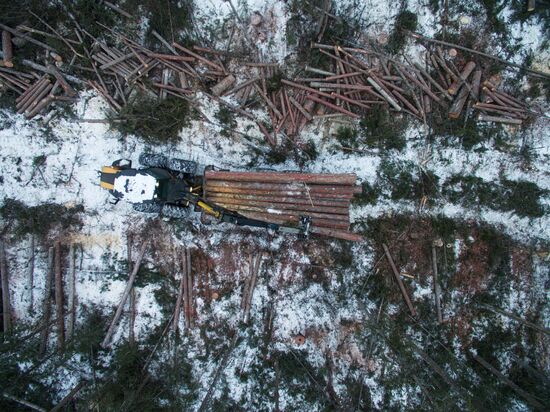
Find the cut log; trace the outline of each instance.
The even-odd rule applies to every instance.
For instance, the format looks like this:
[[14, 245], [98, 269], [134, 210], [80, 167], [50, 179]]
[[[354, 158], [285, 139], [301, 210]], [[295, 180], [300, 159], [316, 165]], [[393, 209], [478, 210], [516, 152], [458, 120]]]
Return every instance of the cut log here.
[[432, 245], [432, 259], [433, 271], [434, 291], [436, 308], [438, 321], [439, 325], [443, 322], [441, 309], [440, 292], [438, 277], [437, 258], [437, 254], [436, 250], [435, 245]]
[[57, 329], [58, 339], [57, 346], [59, 351], [62, 351], [64, 348], [65, 336], [65, 332], [64, 313], [63, 306], [64, 302], [63, 287], [62, 271], [61, 264], [61, 246], [58, 240], [55, 244], [55, 293], [56, 313]]
[[50, 247], [48, 251], [48, 265], [46, 274], [45, 279], [45, 289], [43, 303], [42, 307], [43, 319], [43, 323], [44, 327], [41, 332], [40, 356], [43, 356], [46, 352], [49, 334], [50, 321], [51, 313], [51, 294], [53, 274], [54, 262], [54, 248]]
[[134, 19], [132, 18], [134, 17], [127, 12], [123, 10], [114, 4], [108, 1], [104, 0], [103, 3], [104, 4], [108, 7], [115, 11], [121, 15], [130, 19]]
[[335, 73], [319, 69], [311, 67], [306, 65], [304, 68], [305, 71], [313, 73], [318, 74], [325, 76], [335, 76]]
[[2, 239], [0, 239], [0, 270], [2, 293], [2, 306], [3, 330], [4, 334], [9, 334], [11, 331], [11, 310], [10, 299], [9, 284], [5, 251], [5, 247], [4, 243]]
[[481, 52], [465, 47], [455, 44], [447, 42], [426, 37], [419, 34], [408, 31], [404, 31], [412, 37], [433, 43], [440, 44], [448, 47], [452, 47], [475, 54], [483, 56], [500, 62], [510, 66], [518, 68], [532, 74], [545, 78], [550, 78], [549, 74], [539, 71], [530, 69], [506, 60]]
[[[225, 72], [224, 68], [197, 54], [186, 48], [174, 42], [173, 41], [172, 46], [204, 63], [209, 66], [218, 71]], [[176, 54], [178, 53], [173, 53]]]
[[186, 269], [187, 289], [187, 293], [186, 300], [188, 304], [188, 324], [190, 328], [194, 326], [193, 318], [194, 314], [193, 295], [193, 277], [191, 261], [191, 256], [190, 249], [186, 247], [185, 253], [186, 251]]
[[190, 304], [188, 296], [190, 295], [188, 291], [189, 287], [187, 269], [188, 271], [188, 257], [187, 248], [182, 250], [182, 271], [183, 293], [184, 317], [184, 324], [186, 329], [189, 329], [189, 323]]
[[317, 95], [329, 98], [329, 99], [333, 99], [333, 97], [329, 94], [310, 87], [297, 83], [283, 79], [282, 78], [281, 83], [298, 89], [304, 90]]
[[469, 89], [464, 83], [458, 95], [455, 99], [450, 109], [448, 117], [451, 119], [458, 119], [468, 98], [469, 94]]
[[220, 201], [228, 203], [247, 204], [251, 201], [255, 201], [264, 203], [277, 205], [280, 204], [289, 204], [299, 206], [304, 205], [314, 207], [320, 206], [327, 207], [344, 208], [349, 209], [350, 199], [320, 199], [307, 196], [299, 197], [283, 197], [279, 196], [275, 197], [271, 196], [259, 196], [247, 194], [225, 194], [215, 193], [213, 194], [208, 194], [207, 198], [213, 202]]
[[479, 96], [480, 86], [482, 74], [482, 71], [483, 70], [479, 69], [475, 71], [474, 72], [472, 80], [472, 85], [470, 93], [472, 98], [475, 102], [479, 101]]
[[416, 63], [415, 62], [415, 66], [420, 72], [438, 91], [442, 93], [444, 97], [450, 100], [452, 100], [452, 99], [446, 90], [434, 79], [430, 76], [428, 72], [421, 67], [420, 64]]
[[327, 194], [354, 194], [361, 190], [361, 186], [343, 185], [320, 184], [313, 182], [307, 184], [298, 182], [282, 183], [254, 182], [240, 182], [232, 180], [229, 181], [210, 179], [204, 184], [208, 192], [228, 192], [232, 193], [232, 191], [222, 189], [241, 189], [274, 192], [278, 193], [288, 191], [298, 191], [310, 193]]
[[45, 49], [46, 50], [56, 52], [56, 50], [48, 45], [37, 40], [20, 32], [5, 25], [0, 23], [0, 27], [3, 31], [7, 31], [8, 32], [12, 35], [16, 37], [21, 38], [27, 41]]
[[243, 291], [241, 299], [241, 310], [245, 311], [244, 310], [248, 299], [248, 294], [250, 290], [250, 283], [252, 279], [253, 263], [253, 256], [251, 253], [248, 260], [249, 274], [248, 278], [244, 281]]
[[256, 259], [250, 259], [250, 275], [249, 290], [246, 296], [246, 300], [244, 305], [243, 320], [244, 323], [247, 323], [249, 318], [251, 304], [254, 290], [256, 285], [258, 273], [260, 268], [263, 255], [261, 252], [260, 254], [256, 256]]
[[439, 376], [452, 388], [459, 394], [463, 395], [465, 393], [462, 389], [452, 377], [427, 354], [414, 343], [410, 341], [410, 346], [414, 352], [416, 352], [429, 366], [435, 373]]
[[180, 315], [180, 311], [184, 294], [186, 278], [186, 266], [185, 259], [186, 259], [184, 254], [182, 254], [183, 265], [181, 265], [182, 269], [180, 272], [181, 276], [175, 308], [174, 313], [174, 317], [173, 326], [174, 332], [177, 336], [178, 332]]
[[17, 111], [20, 114], [24, 113], [27, 108], [36, 100], [38, 96], [42, 94], [43, 90], [47, 88], [51, 89], [51, 83], [49, 79], [45, 78], [45, 79], [37, 81], [31, 88], [25, 97], [20, 100], [16, 105]]
[[398, 112], [402, 110], [401, 106], [381, 87], [372, 77], [368, 77], [367, 80], [375, 89], [378, 93], [382, 95], [387, 102]]
[[[351, 117], [359, 119], [362, 117], [358, 115], [334, 104], [320, 98], [313, 94], [308, 94], [307, 96], [306, 94], [306, 99], [313, 101], [329, 108], [336, 111]], [[330, 95], [331, 99], [333, 98], [332, 94], [331, 96]]]
[[428, 95], [423, 95], [424, 110], [426, 114], [431, 113], [432, 109], [431, 102], [431, 100]]
[[320, 227], [310, 227], [310, 232], [316, 234], [329, 237], [333, 237], [339, 239], [356, 242], [360, 242], [363, 241], [363, 237], [361, 235], [344, 230], [342, 230]]
[[236, 79], [235, 78], [232, 74], [230, 74], [214, 86], [212, 87], [211, 91], [214, 95], [219, 96], [221, 95], [234, 84]]
[[69, 322], [68, 321], [67, 332], [69, 338], [72, 338], [73, 336], [75, 324], [76, 310], [76, 273], [75, 256], [75, 252], [74, 243], [71, 243], [69, 247], [69, 257], [68, 255], [69, 263], [68, 296]]
[[291, 96], [288, 96], [289, 101], [293, 104], [304, 117], [309, 121], [310, 121], [313, 119], [310, 113], [297, 101]]
[[87, 382], [84, 380], [82, 380], [74, 387], [71, 390], [55, 407], [50, 410], [50, 412], [57, 412], [63, 410], [68, 403], [74, 398], [79, 391], [87, 385]]
[[34, 410], [38, 412], [47, 412], [47, 410], [35, 404], [22, 399], [11, 395], [4, 392], [2, 396], [7, 399], [20, 404], [32, 410]]
[[[132, 286], [129, 297], [129, 322], [128, 341], [132, 346], [135, 342], [135, 327], [136, 297], [135, 288]], [[129, 232], [127, 235], [127, 261], [128, 266], [127, 268], [129, 277], [133, 271], [132, 262], [132, 236]]]
[[543, 327], [528, 321], [512, 313], [487, 305], [478, 305], [482, 308], [502, 315], [515, 320], [530, 328], [534, 329], [538, 331], [547, 335], [550, 335], [550, 329]]
[[522, 124], [522, 120], [509, 118], [492, 116], [481, 114], [480, 114], [478, 118], [479, 121], [490, 122], [500, 123], [507, 124], [516, 125], [520, 125]]
[[392, 271], [400, 289], [404, 299], [413, 317], [416, 317], [417, 314], [414, 308], [401, 278], [393, 260], [387, 245], [383, 244], [383, 248], [387, 259], [391, 267]]
[[13, 47], [11, 39], [11, 35], [9, 31], [3, 30], [2, 33], [2, 42], [3, 60], [3, 64], [4, 66], [9, 68], [13, 67], [12, 56], [13, 58]]
[[110, 325], [106, 335], [101, 345], [103, 348], [107, 348], [109, 346], [111, 338], [116, 328], [118, 322], [123, 311], [126, 300], [133, 286], [134, 281], [141, 264], [144, 255], [148, 245], [147, 239], [143, 244], [137, 259], [134, 265], [133, 270], [128, 281], [112, 321]]
[[462, 71], [459, 76], [459, 79], [455, 80], [448, 89], [449, 94], [451, 95], [455, 95], [460, 87], [468, 78], [476, 66], [475, 62], [471, 61], [469, 61], [466, 65]]
[[284, 172], [236, 172], [214, 171], [205, 171], [205, 179], [218, 180], [248, 182], [281, 182], [285, 183], [290, 181], [295, 182], [314, 184], [355, 185], [356, 179], [356, 174], [316, 174], [306, 173]]
[[34, 234], [30, 235], [29, 255], [27, 275], [27, 283], [29, 290], [29, 313], [33, 315], [34, 309], [34, 304], [33, 306], [34, 296], [34, 280], [35, 258], [35, 239]]
[[262, 98], [268, 106], [275, 114], [280, 120], [283, 116], [282, 113], [279, 111], [275, 105], [262, 89], [256, 84], [254, 84], [254, 86], [257, 92]]
[[132, 287], [129, 297], [129, 323], [128, 340], [130, 345], [135, 345], [135, 330], [136, 308], [136, 292], [134, 287]]
[[37, 115], [40, 112], [52, 102], [53, 98], [49, 96], [47, 96], [40, 100], [40, 102], [30, 110], [25, 113], [26, 118], [30, 119]]

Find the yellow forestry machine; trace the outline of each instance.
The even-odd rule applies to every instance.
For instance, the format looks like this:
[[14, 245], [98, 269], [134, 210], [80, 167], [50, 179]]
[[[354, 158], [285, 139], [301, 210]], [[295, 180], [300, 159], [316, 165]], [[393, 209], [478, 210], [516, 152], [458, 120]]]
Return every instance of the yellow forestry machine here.
[[[172, 218], [186, 218], [192, 209], [214, 217], [220, 221], [238, 225], [264, 228], [279, 232], [296, 234], [305, 238], [312, 233], [356, 241], [362, 238], [349, 231], [349, 199], [358, 191], [355, 182], [355, 175], [312, 174], [288, 172], [238, 172], [216, 171], [209, 165], [203, 175], [197, 175], [197, 162], [168, 157], [158, 154], [142, 153], [139, 158], [141, 169], [132, 168], [132, 161], [120, 159], [107, 166], [102, 167], [100, 174], [100, 185], [114, 196], [114, 205], [121, 200], [131, 203], [135, 211], [156, 214]], [[348, 185], [344, 188], [340, 185], [341, 181]]]

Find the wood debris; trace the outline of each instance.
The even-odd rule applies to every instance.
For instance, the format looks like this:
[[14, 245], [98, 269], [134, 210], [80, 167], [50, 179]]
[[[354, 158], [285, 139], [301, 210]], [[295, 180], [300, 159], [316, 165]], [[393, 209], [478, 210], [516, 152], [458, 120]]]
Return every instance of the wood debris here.
[[[234, 60], [220, 59], [228, 53], [201, 46], [189, 48], [175, 42], [169, 42], [156, 32], [152, 33], [161, 44], [160, 50], [151, 50], [126, 35], [99, 23], [108, 35], [100, 40], [90, 34], [73, 18], [77, 40], [62, 36], [50, 27], [52, 33], [38, 32], [43, 36], [61, 39], [73, 53], [73, 60], [81, 56], [72, 46], [82, 44], [89, 61], [71, 66], [96, 75], [84, 82], [57, 69], [63, 60], [57, 50], [31, 37], [36, 30], [24, 26], [14, 29], [1, 24], [4, 67], [0, 67], [0, 83], [18, 94], [17, 111], [31, 118], [55, 103], [75, 101], [78, 93], [69, 83], [75, 83], [93, 88], [102, 96], [114, 111], [119, 112], [127, 105], [133, 91], [140, 90], [163, 100], [169, 96], [193, 102], [196, 92], [200, 91], [231, 110], [256, 122], [267, 143], [274, 147], [290, 141], [299, 146], [301, 142], [297, 137], [306, 124], [317, 118], [332, 118], [334, 114], [358, 119], [381, 105], [396, 113], [406, 113], [425, 123], [427, 116], [439, 106], [447, 111], [449, 119], [456, 119], [473, 109], [479, 116], [478, 120], [516, 125], [520, 125], [533, 114], [526, 105], [498, 88], [500, 82], [492, 77], [482, 82], [483, 74], [474, 61], [464, 61], [458, 50], [480, 54], [488, 59], [493, 57], [467, 48], [409, 33], [413, 37], [433, 45], [425, 55], [426, 65], [401, 62], [370, 47], [345, 47], [314, 42], [311, 46], [330, 59], [333, 68], [304, 67], [311, 77], [288, 79], [276, 62], [238, 61], [233, 73], [227, 69]], [[11, 37], [28, 41], [48, 51], [53, 62], [45, 66], [26, 60], [21, 63], [44, 74], [36, 80], [36, 72], [27, 73], [9, 69], [12, 58]], [[260, 102], [267, 111], [272, 125], [258, 121], [248, 106]], [[132, 15], [109, 2], [102, 3], [125, 17], [132, 19]], [[322, 27], [332, 15], [324, 8]], [[253, 14], [253, 24], [262, 24], [261, 15]], [[240, 76], [242, 66], [247, 68], [247, 79]], [[446, 54], [439, 46], [452, 47]]]

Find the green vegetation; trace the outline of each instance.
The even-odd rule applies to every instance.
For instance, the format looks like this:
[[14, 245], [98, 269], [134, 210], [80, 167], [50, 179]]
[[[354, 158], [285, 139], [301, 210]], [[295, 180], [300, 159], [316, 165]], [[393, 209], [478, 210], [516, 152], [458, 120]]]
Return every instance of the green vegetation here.
[[125, 0], [120, 6], [135, 16], [141, 16], [145, 17], [149, 20], [149, 24], [146, 36], [147, 43], [161, 48], [160, 42], [151, 34], [154, 29], [169, 42], [180, 42], [187, 43], [189, 39], [189, 34], [192, 29], [192, 25], [191, 20], [193, 12], [193, 4], [192, 0], [167, 0], [160, 2], [157, 0]]
[[283, 73], [284, 72], [278, 71], [272, 76], [266, 79], [266, 88], [268, 93], [274, 93], [280, 90], [282, 86], [281, 79], [282, 81], [285, 77]]
[[189, 125], [189, 121], [195, 117], [194, 111], [190, 108], [189, 103], [185, 100], [174, 97], [168, 97], [164, 100], [160, 101], [155, 98], [150, 98], [142, 94], [135, 96], [132, 100], [128, 102], [114, 120], [122, 119], [122, 122], [113, 122], [111, 126], [124, 134], [133, 134], [144, 139], [148, 143], [154, 144], [163, 143], [177, 143], [180, 139], [179, 133], [181, 129]]
[[343, 151], [350, 151], [359, 147], [358, 137], [358, 133], [355, 128], [347, 127], [339, 127], [336, 132], [335, 138], [339, 142], [342, 147]]
[[534, 218], [543, 216], [544, 212], [544, 208], [540, 202], [541, 198], [545, 195], [546, 191], [538, 187], [535, 183], [524, 181], [511, 181], [503, 178], [500, 183], [486, 182], [482, 179], [473, 175], [465, 176], [460, 174], [453, 176], [444, 183], [443, 188], [443, 193], [451, 202], [461, 204], [466, 206], [471, 205], [479, 205], [502, 211], [510, 211], [521, 217], [529, 217]]
[[218, 121], [222, 126], [224, 128], [220, 131], [220, 135], [226, 137], [230, 137], [233, 131], [237, 126], [237, 121], [235, 120], [235, 116], [234, 112], [225, 106], [220, 106], [219, 110], [216, 112], [215, 116]]
[[405, 133], [408, 123], [408, 119], [404, 117], [396, 117], [395, 114], [390, 114], [389, 110], [385, 107], [379, 107], [370, 111], [361, 119], [358, 129], [350, 127], [338, 127], [335, 137], [344, 152], [367, 148], [383, 150], [391, 150], [393, 149], [401, 151], [405, 148], [407, 143]]
[[426, 195], [429, 201], [433, 201], [433, 199], [438, 192], [438, 184], [439, 178], [432, 172], [427, 170], [417, 169], [410, 163], [399, 164], [388, 159], [383, 159], [379, 171], [378, 185], [382, 188], [390, 188], [390, 198], [393, 200], [406, 200], [417, 201]]
[[441, 115], [435, 115], [432, 122], [433, 134], [432, 138], [440, 140], [443, 138], [449, 145], [455, 145], [458, 139], [465, 150], [471, 150], [477, 146], [497, 140], [505, 140], [507, 135], [502, 125], [489, 123], [484, 123], [478, 122], [470, 116], [466, 122], [460, 121], [452, 121], [447, 118], [446, 112], [441, 112]]
[[378, 199], [381, 194], [381, 188], [375, 185], [372, 185], [368, 182], [364, 182], [361, 184], [362, 188], [362, 194], [356, 194], [352, 200], [353, 203], [359, 205], [375, 205]]
[[362, 8], [359, 1], [350, 2], [345, 9], [332, 7], [331, 12], [336, 12], [337, 19], [330, 18], [326, 21], [326, 25], [321, 25], [324, 16], [321, 3], [305, 0], [292, 0], [287, 3], [290, 15], [286, 26], [287, 44], [296, 48], [298, 61], [307, 62], [314, 67], [328, 69], [330, 65], [330, 58], [316, 50], [310, 48], [311, 42], [318, 42], [332, 44], [342, 44], [354, 39], [362, 23], [360, 12]]
[[368, 147], [389, 150], [393, 149], [402, 150], [406, 147], [406, 139], [404, 133], [408, 125], [408, 119], [404, 117], [400, 117], [390, 113], [387, 107], [380, 107], [375, 110], [369, 111], [368, 114], [361, 119], [360, 124], [361, 135]]
[[45, 203], [35, 206], [29, 207], [22, 202], [14, 199], [6, 198], [0, 209], [0, 215], [5, 222], [5, 226], [2, 230], [3, 233], [10, 231], [17, 238], [21, 238], [28, 234], [34, 234], [43, 237], [47, 236], [52, 230], [72, 230], [82, 227], [82, 222], [79, 214], [85, 210], [82, 205], [71, 206], [67, 207], [56, 203]]
[[407, 36], [406, 31], [416, 31], [417, 25], [417, 15], [406, 9], [400, 11], [396, 18], [395, 22], [394, 29], [389, 37], [387, 47], [389, 52], [396, 54], [400, 52], [406, 44]]

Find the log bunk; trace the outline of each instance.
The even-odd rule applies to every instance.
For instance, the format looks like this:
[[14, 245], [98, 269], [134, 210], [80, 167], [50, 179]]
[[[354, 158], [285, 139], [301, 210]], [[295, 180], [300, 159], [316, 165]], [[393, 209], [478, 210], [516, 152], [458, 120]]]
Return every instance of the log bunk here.
[[311, 216], [311, 233], [353, 241], [363, 240], [360, 235], [350, 232], [350, 221], [349, 206], [354, 194], [361, 193], [361, 186], [356, 186], [356, 174], [317, 174], [290, 172], [243, 172], [205, 171], [203, 193], [206, 200], [228, 209], [236, 211], [249, 218], [285, 225], [297, 225], [301, 216]]

